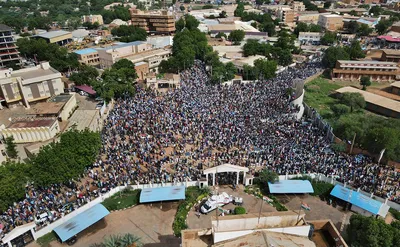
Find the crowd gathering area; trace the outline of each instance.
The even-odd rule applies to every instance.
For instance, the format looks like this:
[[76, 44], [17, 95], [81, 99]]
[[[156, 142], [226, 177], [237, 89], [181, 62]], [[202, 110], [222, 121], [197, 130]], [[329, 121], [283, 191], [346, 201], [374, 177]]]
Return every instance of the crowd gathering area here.
[[[393, 167], [375, 163], [368, 157], [337, 153], [332, 150], [325, 134], [305, 118], [297, 120], [294, 115], [299, 109], [290, 105], [293, 98], [288, 89], [292, 86], [293, 78], [305, 79], [321, 71], [320, 61], [312, 61], [279, 73], [274, 79], [250, 83], [244, 83], [229, 85], [209, 85], [209, 73], [202, 62], [197, 61], [191, 68], [181, 72], [181, 88], [161, 94], [151, 90], [138, 87], [135, 96], [116, 100], [113, 110], [109, 114], [101, 131], [102, 145], [97, 161], [79, 178], [62, 185], [55, 185], [45, 188], [27, 187], [25, 200], [17, 202], [0, 216], [0, 223], [4, 226], [3, 234], [22, 224], [35, 221], [38, 229], [60, 218], [111, 189], [121, 185], [134, 184], [174, 183], [199, 180], [202, 176], [202, 170], [225, 163], [248, 167], [254, 175], [260, 168], [266, 168], [280, 174], [321, 173], [335, 178], [352, 186], [399, 203], [399, 184], [387, 184], [389, 178], [400, 182], [400, 175], [396, 173]], [[44, 221], [39, 216], [48, 213]]]

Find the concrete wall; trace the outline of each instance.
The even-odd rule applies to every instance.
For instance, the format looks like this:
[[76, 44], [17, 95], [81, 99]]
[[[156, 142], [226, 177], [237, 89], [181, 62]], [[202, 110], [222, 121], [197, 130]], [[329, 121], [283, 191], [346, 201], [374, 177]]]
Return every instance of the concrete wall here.
[[73, 92], [72, 96], [67, 102], [64, 106], [62, 111], [61, 114], [61, 120], [64, 121], [68, 120], [69, 117], [72, 113], [75, 108], [77, 104], [76, 98], [76, 94], [74, 93]]

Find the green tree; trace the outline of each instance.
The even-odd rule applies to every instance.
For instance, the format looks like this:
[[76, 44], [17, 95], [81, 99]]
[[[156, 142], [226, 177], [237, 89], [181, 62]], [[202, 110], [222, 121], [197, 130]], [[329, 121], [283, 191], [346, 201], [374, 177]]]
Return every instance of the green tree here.
[[269, 61], [265, 59], [256, 59], [254, 63], [254, 70], [255, 74], [259, 80], [271, 79], [271, 78], [275, 77], [275, 74], [277, 69], [277, 65], [276, 61]]
[[312, 32], [321, 32], [322, 30], [321, 26], [314, 24], [310, 24], [309, 27], [309, 31]]
[[88, 85], [92, 85], [94, 80], [99, 76], [97, 69], [91, 66], [85, 65], [81, 65], [78, 72], [72, 74], [69, 78], [69, 80], [73, 81], [75, 84], [76, 85], [82, 85], [86, 84]]
[[180, 9], [182, 12], [186, 10], [185, 9], [184, 5], [180, 5]]
[[366, 24], [361, 24], [358, 29], [358, 36], [365, 37], [363, 36], [368, 36], [372, 33], [373, 29], [371, 28]]
[[300, 32], [305, 32], [309, 31], [309, 28], [307, 24], [303, 22], [299, 22], [295, 28], [293, 33], [298, 37]]
[[220, 12], [219, 17], [220, 18], [226, 18], [227, 16], [227, 12], [224, 10]]
[[8, 157], [13, 158], [17, 158], [18, 156], [18, 152], [16, 148], [16, 144], [15, 144], [13, 136], [8, 136], [10, 137], [5, 138], [5, 142], [6, 152], [8, 156]]
[[239, 2], [234, 12], [234, 16], [237, 17], [242, 17], [244, 13], [244, 4], [241, 2]]
[[320, 41], [322, 45], [331, 45], [335, 43], [337, 38], [337, 37], [336, 33], [327, 31], [323, 36], [322, 36]]
[[371, 81], [369, 76], [362, 76], [360, 80], [360, 85], [364, 86], [363, 87], [362, 89], [364, 90], [368, 89], [366, 88], [371, 85]]
[[391, 21], [387, 20], [380, 20], [376, 26], [375, 27], [378, 33], [379, 34], [381, 35], [385, 33], [392, 24]]
[[369, 13], [373, 15], [374, 16], [378, 17], [383, 11], [383, 10], [380, 6], [376, 5], [374, 6], [372, 6], [369, 11]]
[[193, 30], [197, 29], [200, 23], [194, 16], [190, 15], [186, 15], [185, 17], [185, 21], [186, 25], [185, 23], [186, 28], [192, 31]]
[[295, 37], [294, 37], [287, 32], [286, 30], [283, 30], [279, 33], [277, 42], [275, 43], [275, 47], [279, 47], [283, 50], [288, 49], [286, 50], [292, 51], [294, 48], [294, 43]]
[[246, 214], [246, 209], [244, 207], [238, 206], [234, 208], [234, 214], [237, 215]]
[[351, 109], [350, 108], [349, 106], [342, 104], [336, 104], [332, 106], [331, 105], [331, 109], [334, 113], [336, 117], [340, 117], [342, 115], [349, 113]]
[[357, 33], [360, 27], [358, 23], [355, 21], [350, 21], [348, 25], [348, 28], [347, 28], [350, 33], [355, 34]]
[[292, 55], [289, 49], [286, 49], [282, 50], [279, 54], [278, 64], [282, 66], [286, 66], [292, 63], [293, 59]]
[[120, 41], [124, 42], [141, 41], [145, 41], [147, 38], [147, 33], [144, 29], [134, 26], [121, 25], [121, 26], [112, 29], [111, 33], [115, 36], [119, 37]]
[[254, 179], [254, 183], [258, 185], [262, 191], [267, 192], [269, 191], [268, 186], [269, 188], [268, 183], [274, 183], [278, 181], [279, 179], [279, 178], [278, 174], [265, 168], [259, 173], [259, 176]]
[[[112, 65], [112, 69], [114, 69], [118, 70], [124, 68], [130, 69], [134, 69], [134, 67], [135, 67], [133, 62], [127, 59], [121, 59], [119, 60], [115, 63]], [[135, 80], [137, 78], [136, 76]]]
[[350, 111], [353, 112], [354, 110], [363, 109], [365, 108], [366, 104], [364, 97], [359, 93], [344, 93], [339, 96], [341, 103], [350, 107]]
[[238, 44], [240, 44], [241, 40], [242, 42], [245, 36], [245, 32], [242, 30], [234, 30], [229, 34], [229, 38], [228, 39], [233, 42], [233, 43], [237, 45]]
[[220, 38], [225, 37], [223, 38], [227, 39], [227, 35], [225, 33], [221, 32], [220, 32], [214, 37], [216, 38]]
[[348, 60], [350, 59], [350, 55], [347, 52], [343, 47], [329, 47], [325, 52], [323, 57], [322, 59], [322, 63], [325, 67], [330, 69], [334, 68], [335, 65], [337, 60]]
[[175, 24], [176, 30], [178, 32], [182, 31], [185, 26], [185, 22], [184, 18], [181, 17]]
[[363, 58], [365, 57], [365, 54], [360, 45], [359, 41], [355, 40], [351, 43], [350, 47], [345, 47], [347, 53], [349, 54], [350, 58], [354, 60], [354, 59]]
[[379, 153], [382, 149], [386, 149], [384, 156], [390, 159], [396, 159], [400, 154], [399, 147], [400, 149], [400, 131], [396, 130], [392, 128], [376, 126], [372, 129], [367, 129], [366, 142], [369, 151], [373, 153]]

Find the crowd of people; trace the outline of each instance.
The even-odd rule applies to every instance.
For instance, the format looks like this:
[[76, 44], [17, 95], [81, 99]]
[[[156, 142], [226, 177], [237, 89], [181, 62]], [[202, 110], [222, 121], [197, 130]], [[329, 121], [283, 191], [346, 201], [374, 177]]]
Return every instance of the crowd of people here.
[[[0, 216], [0, 221], [4, 226], [4, 233], [18, 225], [33, 221], [41, 225], [55, 220], [102, 194], [119, 185], [138, 184], [172, 183], [198, 180], [202, 178], [202, 169], [226, 163], [249, 167], [252, 172], [262, 168], [267, 168], [279, 174], [320, 173], [328, 176], [332, 176], [357, 188], [400, 202], [398, 194], [400, 177], [391, 167], [384, 167], [375, 163], [366, 156], [355, 156], [334, 152], [322, 131], [305, 118], [298, 120], [295, 116], [299, 109], [289, 103], [294, 99], [290, 89], [294, 78], [305, 79], [320, 71], [320, 61], [314, 60], [296, 68], [289, 68], [270, 80], [229, 85], [209, 85], [209, 73], [202, 62], [197, 61], [193, 67], [182, 72], [180, 88], [162, 94], [155, 91], [138, 87], [135, 96], [116, 100], [113, 110], [109, 112], [101, 133], [103, 145], [98, 160], [78, 179], [62, 186], [56, 185], [40, 190], [28, 187], [25, 200], [16, 203]], [[388, 178], [394, 176], [396, 183], [388, 183]]]

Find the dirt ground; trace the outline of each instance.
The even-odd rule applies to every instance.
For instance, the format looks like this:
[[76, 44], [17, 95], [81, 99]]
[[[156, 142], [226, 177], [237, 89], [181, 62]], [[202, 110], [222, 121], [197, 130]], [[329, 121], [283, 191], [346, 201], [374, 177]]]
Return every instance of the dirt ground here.
[[[314, 220], [331, 219], [334, 224], [338, 230], [342, 232], [346, 228], [344, 228], [349, 222], [350, 217], [353, 213], [348, 211], [344, 212], [342, 207], [338, 205], [335, 209], [332, 205], [328, 205], [326, 201], [322, 201], [317, 197], [306, 195], [281, 195], [277, 196], [282, 204], [283, 204], [290, 210], [298, 212], [300, 209], [302, 203], [305, 203], [309, 205], [311, 209], [310, 211], [305, 211], [306, 216], [305, 217], [306, 220]], [[342, 226], [342, 221], [344, 223]]]
[[[73, 245], [77, 247], [87, 247], [95, 243], [99, 243], [111, 235], [131, 233], [141, 238], [141, 242], [144, 244], [144, 247], [178, 247], [181, 240], [173, 236], [172, 225], [178, 204], [178, 202], [169, 202], [167, 203], [142, 204], [127, 210], [113, 212], [103, 219], [79, 234], [78, 235], [78, 241]], [[68, 245], [54, 241], [50, 243], [50, 247], [63, 247]], [[27, 246], [30, 247], [39, 247], [38, 243], [33, 243]]]
[[[221, 192], [225, 192], [236, 197], [243, 197], [243, 206], [246, 210], [248, 214], [258, 214], [261, 206], [262, 200], [255, 197], [251, 195], [246, 194], [242, 189], [238, 189], [235, 191], [229, 186], [221, 186], [218, 191]], [[189, 213], [187, 220], [187, 223], [190, 229], [194, 229], [211, 228], [211, 217], [216, 215], [216, 211], [213, 211], [208, 214], [207, 215], [203, 214], [199, 217], [196, 216], [193, 208]], [[262, 208], [262, 212], [276, 212], [276, 209], [267, 203], [263, 203]], [[230, 204], [223, 207], [225, 209], [234, 209], [236, 205]]]

